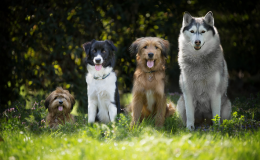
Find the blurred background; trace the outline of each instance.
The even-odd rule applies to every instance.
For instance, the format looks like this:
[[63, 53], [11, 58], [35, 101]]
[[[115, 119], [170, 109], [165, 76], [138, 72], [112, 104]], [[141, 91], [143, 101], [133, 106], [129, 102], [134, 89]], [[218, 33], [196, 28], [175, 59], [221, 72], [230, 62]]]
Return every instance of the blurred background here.
[[69, 90], [75, 97], [79, 111], [87, 112], [87, 85], [85, 80], [86, 68], [82, 62], [86, 55], [83, 51], [82, 44], [93, 39], [102, 40], [108, 39], [113, 41], [118, 49], [116, 56], [117, 60], [115, 70], [118, 76], [120, 94], [122, 99], [131, 92], [133, 76], [136, 64], [135, 57], [131, 57], [128, 48], [137, 37], [156, 36], [169, 40], [171, 48], [167, 61], [167, 82], [166, 93], [180, 92], [178, 83], [180, 71], [177, 61], [178, 49], [178, 37], [181, 26], [184, 11], [190, 12], [192, 16], [198, 17], [203, 16], [209, 11], [213, 12], [216, 26], [219, 32], [230, 75], [228, 93], [232, 101], [235, 97], [256, 95], [260, 90], [260, 1], [219, 0], [215, 1], [201, 0], [125, 0], [121, 1], [103, 0], [65, 0], [61, 1], [49, 0], [3, 0], [0, 11], [0, 30], [1, 36], [0, 41], [1, 45], [0, 62], [0, 113], [17, 100], [28, 104], [34, 103], [33, 99], [44, 100], [49, 93], [59, 86]]

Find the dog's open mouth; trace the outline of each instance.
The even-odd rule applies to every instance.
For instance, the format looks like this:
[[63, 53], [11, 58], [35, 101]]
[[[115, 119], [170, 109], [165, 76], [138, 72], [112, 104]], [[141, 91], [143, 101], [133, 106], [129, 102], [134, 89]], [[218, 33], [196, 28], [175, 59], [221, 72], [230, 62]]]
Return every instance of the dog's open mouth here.
[[201, 48], [201, 46], [196, 47], [195, 45], [194, 49], [196, 50], [200, 50]]
[[152, 68], [154, 65], [155, 60], [147, 60], [147, 67]]
[[102, 69], [102, 64], [95, 64], [95, 69], [98, 71]]
[[58, 106], [58, 111], [63, 111], [63, 106]]
[[195, 45], [194, 48], [196, 50], [200, 50], [205, 43], [205, 41], [202, 45], [198, 46]]

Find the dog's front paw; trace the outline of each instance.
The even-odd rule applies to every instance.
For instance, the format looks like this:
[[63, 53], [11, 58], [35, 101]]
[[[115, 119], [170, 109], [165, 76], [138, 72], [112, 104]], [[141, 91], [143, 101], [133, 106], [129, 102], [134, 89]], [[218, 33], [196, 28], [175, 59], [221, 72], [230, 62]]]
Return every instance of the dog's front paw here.
[[88, 119], [88, 123], [94, 123], [95, 121], [96, 120]]
[[187, 127], [187, 129], [191, 130], [189, 131], [194, 131], [195, 129], [194, 124], [188, 124]]

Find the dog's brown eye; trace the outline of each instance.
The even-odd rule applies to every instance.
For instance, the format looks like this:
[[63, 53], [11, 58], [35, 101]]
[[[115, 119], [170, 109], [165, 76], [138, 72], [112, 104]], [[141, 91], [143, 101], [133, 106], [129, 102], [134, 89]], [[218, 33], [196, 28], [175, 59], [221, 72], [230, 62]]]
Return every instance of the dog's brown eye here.
[[103, 49], [102, 53], [106, 53], [105, 49], [104, 51]]
[[194, 31], [192, 30], [189, 32], [194, 33]]
[[145, 46], [144, 49], [147, 49], [147, 46]]
[[93, 50], [93, 53], [96, 53], [96, 50]]
[[56, 100], [58, 98], [56, 97], [53, 99]]
[[202, 32], [201, 30], [201, 33], [205, 33], [204, 29]]
[[159, 47], [155, 46], [156, 49], [159, 49], [157, 48]]

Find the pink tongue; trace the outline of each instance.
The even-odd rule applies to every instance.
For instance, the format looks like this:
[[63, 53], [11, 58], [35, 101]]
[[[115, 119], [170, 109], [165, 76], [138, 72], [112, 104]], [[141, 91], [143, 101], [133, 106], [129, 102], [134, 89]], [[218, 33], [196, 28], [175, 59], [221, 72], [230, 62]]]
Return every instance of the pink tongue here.
[[63, 109], [63, 106], [59, 106], [58, 109], [60, 111], [64, 110]]
[[96, 63], [95, 68], [97, 71], [101, 70], [102, 66], [103, 65], [97, 64]]
[[147, 61], [147, 65], [150, 69], [151, 68], [154, 66], [154, 60], [149, 60]]

